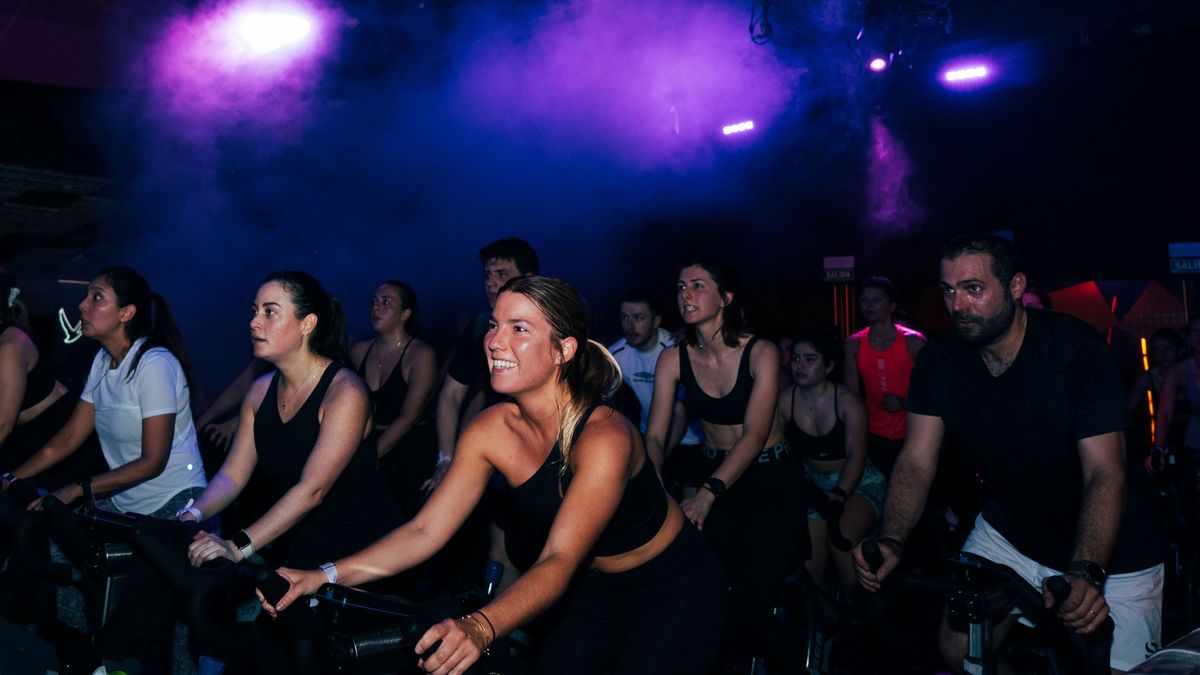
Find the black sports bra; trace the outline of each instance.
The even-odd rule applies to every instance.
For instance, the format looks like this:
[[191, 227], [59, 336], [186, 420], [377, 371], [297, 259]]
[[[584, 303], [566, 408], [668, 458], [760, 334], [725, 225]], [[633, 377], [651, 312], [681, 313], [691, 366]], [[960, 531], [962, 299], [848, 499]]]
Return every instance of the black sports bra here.
[[[598, 556], [611, 556], [631, 551], [652, 540], [665, 522], [668, 511], [667, 497], [648, 454], [641, 469], [629, 479], [615, 513], [593, 547], [592, 554]], [[527, 480], [512, 488], [511, 494], [519, 512], [534, 523], [549, 527], [556, 516], [563, 499], [559, 491], [559, 478], [562, 459], [560, 447], [556, 444], [541, 467]], [[587, 412], [577, 427], [576, 438], [582, 431], [595, 408], [609, 403], [598, 403]], [[563, 495], [568, 490], [573, 472], [568, 468], [561, 480]]]
[[678, 348], [680, 363], [680, 378], [686, 392], [686, 404], [689, 410], [705, 422], [718, 425], [735, 425], [743, 423], [750, 400], [753, 382], [750, 373], [750, 357], [752, 348], [758, 337], [751, 337], [744, 346], [734, 386], [725, 396], [718, 398], [712, 397], [705, 393], [696, 380], [690, 362], [687, 346], [682, 344]]
[[791, 416], [784, 428], [784, 436], [793, 450], [799, 452], [803, 458], [814, 461], [827, 461], [844, 460], [846, 456], [844, 423], [838, 414], [838, 392], [836, 382], [833, 387], [835, 424], [828, 432], [820, 436], [811, 435], [800, 428], [795, 421], [795, 386], [792, 390], [791, 401]]

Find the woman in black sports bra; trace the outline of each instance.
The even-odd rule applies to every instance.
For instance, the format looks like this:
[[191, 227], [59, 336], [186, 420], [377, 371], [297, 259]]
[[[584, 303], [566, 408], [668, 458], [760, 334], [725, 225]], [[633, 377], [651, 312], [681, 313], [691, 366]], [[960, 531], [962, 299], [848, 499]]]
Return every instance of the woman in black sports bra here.
[[731, 586], [728, 652], [732, 655], [754, 654], [779, 659], [785, 656], [768, 650], [791, 641], [771, 611], [806, 530], [801, 466], [790, 453], [776, 411], [780, 363], [777, 347], [746, 332], [736, 272], [715, 258], [703, 258], [679, 272], [677, 299], [685, 325], [676, 346], [666, 348], [657, 361], [653, 396], [646, 435], [648, 448], [657, 466], [662, 467], [664, 446], [678, 386], [684, 386], [687, 412], [701, 419], [708, 476], [696, 493], [681, 504], [686, 516], [700, 527], [724, 563]]
[[426, 343], [415, 336], [417, 297], [412, 288], [402, 281], [389, 280], [382, 283], [375, 292], [371, 306], [371, 324], [377, 335], [374, 339], [357, 343], [350, 349], [351, 359], [370, 391], [374, 428], [370, 438], [380, 461], [380, 471], [406, 515], [413, 515], [425, 499], [420, 485], [434, 470], [436, 463], [436, 432], [428, 412], [428, 405], [436, 382], [437, 370], [435, 351]]
[[[864, 403], [857, 394], [829, 379], [841, 350], [838, 340], [834, 336], [815, 331], [798, 336], [793, 342], [789, 365], [794, 385], [780, 394], [779, 413], [785, 421], [784, 432], [792, 449], [804, 462], [806, 476], [834, 500], [844, 503], [844, 512], [840, 519], [840, 534], [856, 545], [873, 527], [882, 508], [885, 491], [884, 477], [866, 458], [865, 446], [867, 429]], [[857, 585], [851, 553], [829, 548], [826, 537], [826, 522], [811, 508], [807, 514], [812, 553], [805, 565], [812, 577], [824, 585], [827, 561], [832, 557], [840, 586], [848, 594]]]
[[435, 554], [467, 519], [496, 471], [511, 485], [518, 512], [525, 518], [549, 525], [549, 537], [536, 563], [488, 605], [460, 619], [448, 619], [430, 628], [414, 647], [419, 654], [441, 640], [439, 650], [419, 664], [427, 672], [464, 672], [494, 640], [558, 604], [562, 611], [541, 649], [536, 670], [549, 675], [706, 672], [720, 639], [726, 586], [716, 557], [665, 492], [647, 456], [638, 429], [612, 408], [597, 405], [621, 373], [605, 347], [588, 339], [587, 312], [581, 296], [565, 282], [547, 277], [518, 277], [501, 288], [484, 341], [493, 390], [512, 398], [482, 411], [461, 435], [448, 473], [416, 517], [365, 550], [322, 567], [329, 571], [279, 570], [293, 585], [271, 612], [281, 609], [333, 579], [352, 586], [412, 568]]

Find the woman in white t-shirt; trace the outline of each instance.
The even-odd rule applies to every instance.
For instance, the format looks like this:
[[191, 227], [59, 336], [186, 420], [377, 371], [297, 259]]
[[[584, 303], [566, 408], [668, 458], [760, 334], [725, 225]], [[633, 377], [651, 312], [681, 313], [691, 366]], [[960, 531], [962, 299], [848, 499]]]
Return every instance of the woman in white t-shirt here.
[[[83, 333], [102, 345], [94, 360], [87, 382], [68, 423], [28, 460], [11, 472], [16, 478], [33, 478], [72, 454], [95, 429], [110, 470], [50, 493], [68, 506], [82, 498], [98, 501], [102, 508], [172, 519], [185, 504], [203, 491], [206, 481], [190, 408], [188, 379], [185, 373], [186, 356], [178, 329], [172, 320], [165, 299], [151, 291], [145, 279], [133, 269], [121, 266], [107, 268], [89, 284], [86, 296], [79, 306]], [[30, 504], [30, 509], [41, 509], [41, 498]]]

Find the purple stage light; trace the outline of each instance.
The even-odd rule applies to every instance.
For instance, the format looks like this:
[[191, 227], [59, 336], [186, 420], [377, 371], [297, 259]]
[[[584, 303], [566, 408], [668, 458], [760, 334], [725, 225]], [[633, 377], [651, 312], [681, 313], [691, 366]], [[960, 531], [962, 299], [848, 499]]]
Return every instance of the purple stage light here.
[[870, 61], [868, 65], [869, 69], [875, 72], [881, 72], [888, 67], [888, 63], [883, 57], [876, 57]]
[[940, 80], [945, 87], [956, 89], [969, 89], [983, 86], [991, 81], [997, 72], [991, 63], [975, 60], [969, 61], [959, 60], [945, 66], [941, 71]]
[[985, 79], [988, 75], [988, 70], [986, 66], [982, 65], [968, 67], [949, 70], [944, 73], [944, 80], [949, 83], [954, 82]]
[[747, 132], [753, 130], [755, 127], [753, 120], [748, 120], [733, 124], [725, 125], [722, 129], [723, 134], [727, 136]]
[[301, 45], [311, 33], [313, 28], [312, 21], [306, 16], [295, 11], [283, 12], [275, 12], [263, 11], [251, 8], [245, 8], [231, 14], [227, 26], [231, 47], [238, 52], [248, 51], [254, 55], [263, 55], [290, 45]]

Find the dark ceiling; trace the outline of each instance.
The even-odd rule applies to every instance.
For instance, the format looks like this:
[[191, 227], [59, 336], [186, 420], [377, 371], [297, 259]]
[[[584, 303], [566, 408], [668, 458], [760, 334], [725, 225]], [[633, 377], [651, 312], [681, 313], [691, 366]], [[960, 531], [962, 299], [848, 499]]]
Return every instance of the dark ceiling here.
[[[923, 173], [921, 200], [937, 204], [922, 232], [893, 241], [886, 255], [903, 258], [952, 230], [979, 227], [1017, 230], [1022, 240], [1040, 242], [1033, 256], [1042, 269], [1069, 275], [1152, 276], [1162, 274], [1167, 240], [1200, 239], [1192, 198], [1200, 176], [1197, 170], [1200, 62], [1190, 51], [1200, 37], [1200, 2], [1133, 0], [1049, 3], [1026, 0], [952, 1], [955, 34], [921, 44], [927, 55], [969, 42], [1020, 42], [1036, 52], [1043, 67], [1038, 80], [1016, 90], [955, 100], [920, 82], [921, 62], [889, 79], [876, 104], [903, 134]], [[116, 10], [117, 0], [4, 0], [0, 2], [0, 180], [0, 263], [20, 258], [24, 267], [47, 269], [91, 244], [98, 224], [126, 210], [119, 159], [102, 153], [90, 121], [97, 99], [114, 84], [106, 74], [107, 18]], [[810, 8], [814, 3], [772, 2], [779, 48], [803, 48], [787, 42], [804, 38], [788, 34], [787, 16]], [[784, 152], [766, 159], [777, 191], [786, 190], [790, 166]], [[861, 231], [823, 242], [844, 249], [858, 245]], [[796, 206], [818, 210], [829, 207], [811, 199]], [[894, 4], [917, 8], [942, 4], [919, 1]], [[454, 3], [423, 3], [436, 10]], [[393, 3], [410, 12], [417, 3]]]

